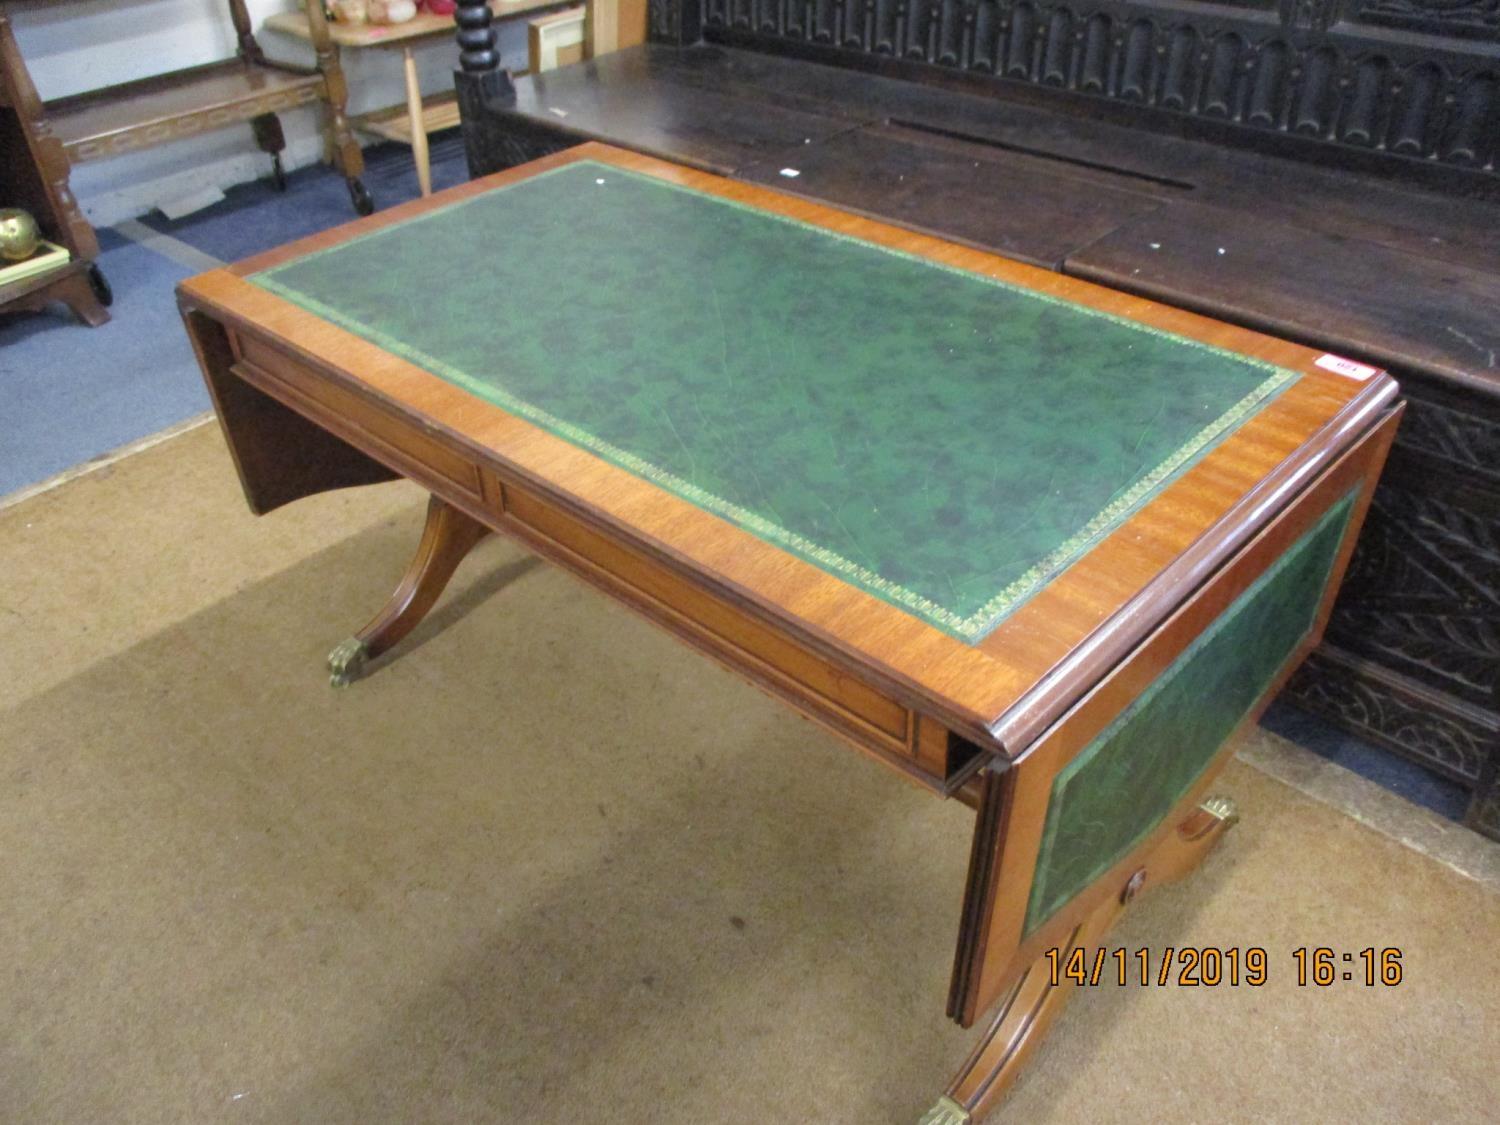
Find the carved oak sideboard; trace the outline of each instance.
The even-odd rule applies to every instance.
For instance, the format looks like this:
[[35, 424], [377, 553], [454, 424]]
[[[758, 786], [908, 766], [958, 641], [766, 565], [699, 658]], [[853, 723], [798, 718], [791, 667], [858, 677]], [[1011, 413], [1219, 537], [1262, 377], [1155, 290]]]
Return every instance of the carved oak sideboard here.
[[1493, 0], [1229, 0], [1220, 4], [1183, 0], [816, 0], [799, 4], [772, 0], [701, 0], [654, 0], [653, 33], [663, 41], [692, 41], [695, 19], [707, 41], [763, 49], [817, 48], [866, 60], [910, 63], [1078, 95], [1125, 109], [1133, 121], [1149, 115], [1191, 121], [1198, 134], [1243, 145], [1259, 135], [1337, 145], [1355, 155], [1399, 156], [1459, 169], [1493, 169], [1500, 126], [1500, 88], [1496, 74], [1496, 45], [1500, 38], [1500, 9]]

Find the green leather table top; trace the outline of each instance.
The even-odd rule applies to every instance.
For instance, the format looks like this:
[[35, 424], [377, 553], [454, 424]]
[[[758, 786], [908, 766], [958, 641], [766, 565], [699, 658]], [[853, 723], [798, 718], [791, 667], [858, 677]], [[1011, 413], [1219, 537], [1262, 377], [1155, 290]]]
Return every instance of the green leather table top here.
[[597, 162], [582, 160], [255, 274], [249, 280], [613, 462], [972, 644], [1296, 377], [1293, 373], [1108, 315]]

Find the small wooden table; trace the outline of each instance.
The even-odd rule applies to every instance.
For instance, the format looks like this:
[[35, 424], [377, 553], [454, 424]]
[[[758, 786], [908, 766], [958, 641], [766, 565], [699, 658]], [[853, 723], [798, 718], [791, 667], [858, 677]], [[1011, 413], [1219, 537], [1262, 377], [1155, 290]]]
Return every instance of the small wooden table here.
[[[423, 99], [412, 48], [419, 41], [455, 35], [453, 16], [441, 16], [423, 12], [407, 22], [393, 25], [329, 23], [329, 37], [336, 50], [341, 48], [402, 50], [406, 96], [405, 105], [394, 106], [353, 117], [350, 122], [358, 129], [411, 146], [422, 196], [431, 195], [431, 173], [427, 134], [459, 125], [455, 96], [451, 91]], [[498, 23], [528, 15], [575, 5], [579, 0], [491, 0], [490, 7]], [[311, 42], [313, 35], [306, 12], [284, 12], [269, 16], [263, 26]]]
[[1234, 742], [1319, 638], [1400, 415], [1396, 384], [1384, 373], [1222, 323], [779, 193], [590, 143], [183, 282], [179, 302], [252, 509], [260, 513], [314, 492], [405, 475], [433, 494], [418, 554], [385, 610], [330, 657], [335, 682], [349, 682], [425, 615], [468, 548], [493, 529], [510, 535], [744, 676], [913, 784], [977, 808], [966, 893], [951, 918], [913, 920], [941, 932], [959, 923], [947, 1012], [965, 1027], [992, 1013], [974, 1051], [926, 1121], [961, 1125], [992, 1107], [1069, 992], [1052, 978], [1050, 953], [1094, 955], [1105, 932], [1141, 890], [1188, 873], [1233, 821], [1232, 804], [1207, 795]]

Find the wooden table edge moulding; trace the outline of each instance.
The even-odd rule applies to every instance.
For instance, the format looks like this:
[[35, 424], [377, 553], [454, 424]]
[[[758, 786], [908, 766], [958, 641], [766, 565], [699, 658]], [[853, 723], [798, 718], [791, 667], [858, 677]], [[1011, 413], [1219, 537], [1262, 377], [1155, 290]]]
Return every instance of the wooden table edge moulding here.
[[[466, 552], [489, 531], [502, 531], [699, 649], [913, 783], [977, 809], [947, 1013], [965, 1028], [988, 1019], [975, 1050], [924, 1122], [953, 1125], [976, 1120], [993, 1107], [1068, 995], [1043, 969], [1048, 950], [1096, 945], [1139, 890], [1189, 873], [1235, 819], [1231, 803], [1208, 795], [1236, 740], [1320, 637], [1402, 410], [1390, 376], [1257, 333], [769, 190], [591, 142], [372, 216], [182, 282], [179, 303], [251, 508], [258, 514], [324, 490], [407, 476], [433, 494], [418, 553], [385, 609], [330, 657], [334, 682], [349, 682], [421, 620]], [[263, 271], [579, 162], [649, 178], [1107, 314], [1290, 373], [1290, 382], [1092, 543], [985, 635], [965, 638], [923, 620], [664, 488], [460, 387], [249, 279]], [[1262, 651], [1243, 692], [1211, 737], [1176, 719], [1172, 781], [1149, 809], [1125, 814], [1118, 845], [1070, 884], [1057, 835], [1070, 790], [1082, 799], [1121, 760], [1136, 768], [1130, 724], [1176, 690], [1193, 687], [1197, 657], [1216, 644]], [[1236, 640], [1235, 629], [1269, 611], [1286, 615], [1271, 647]], [[1310, 590], [1297, 602], [1287, 581]]]

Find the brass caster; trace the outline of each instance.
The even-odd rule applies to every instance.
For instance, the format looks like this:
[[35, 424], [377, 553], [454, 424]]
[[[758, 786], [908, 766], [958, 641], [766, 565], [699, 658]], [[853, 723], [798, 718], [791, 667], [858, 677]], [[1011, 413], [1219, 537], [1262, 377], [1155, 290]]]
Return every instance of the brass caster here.
[[1231, 827], [1239, 821], [1240, 815], [1237, 803], [1232, 799], [1226, 796], [1214, 796], [1203, 801], [1200, 808], [1223, 823], [1225, 828]]
[[347, 687], [362, 675], [368, 658], [367, 646], [357, 638], [351, 637], [342, 642], [331, 651], [327, 663], [330, 676], [330, 685], [335, 688]]
[[945, 1095], [919, 1120], [918, 1125], [970, 1125], [971, 1116], [964, 1108], [951, 1098]]

